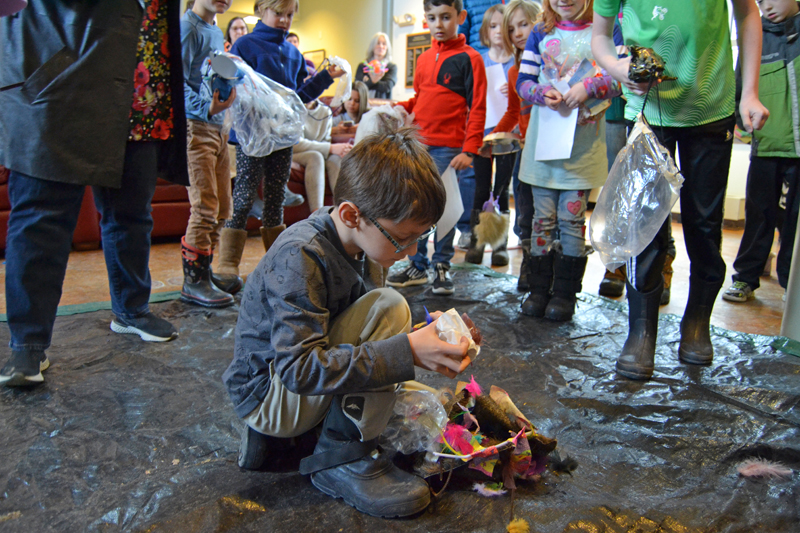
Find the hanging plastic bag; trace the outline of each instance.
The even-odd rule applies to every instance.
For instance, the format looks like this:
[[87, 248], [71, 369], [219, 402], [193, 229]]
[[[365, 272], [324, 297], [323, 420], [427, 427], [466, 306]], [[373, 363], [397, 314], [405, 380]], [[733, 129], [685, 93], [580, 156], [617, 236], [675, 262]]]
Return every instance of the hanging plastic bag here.
[[435, 451], [439, 449], [439, 439], [446, 425], [448, 418], [442, 404], [434, 394], [425, 390], [403, 390], [397, 394], [392, 417], [389, 422], [381, 437], [382, 445], [407, 455], [419, 451]]
[[590, 237], [592, 245], [609, 271], [615, 270], [632, 257], [637, 256], [653, 239], [671, 211], [680, 194], [681, 187], [684, 180], [667, 149], [660, 144], [653, 132], [640, 115], [623, 149], [618, 153], [606, 183], [599, 196], [590, 220]]
[[326, 60], [331, 64], [344, 70], [345, 74], [338, 78], [337, 87], [336, 85], [335, 93], [330, 106], [334, 109], [341, 105], [345, 101], [349, 100], [351, 95], [352, 79], [352, 70], [348, 61], [342, 58], [336, 56], [332, 56]]
[[225, 53], [235, 64], [238, 70], [244, 74], [242, 81], [236, 88], [237, 95], [233, 105], [229, 109], [225, 117], [225, 131], [234, 130], [237, 141], [246, 155], [253, 157], [264, 157], [275, 151], [293, 146], [302, 138], [304, 123], [307, 112], [305, 107], [297, 94], [293, 91], [257, 72], [237, 56]]

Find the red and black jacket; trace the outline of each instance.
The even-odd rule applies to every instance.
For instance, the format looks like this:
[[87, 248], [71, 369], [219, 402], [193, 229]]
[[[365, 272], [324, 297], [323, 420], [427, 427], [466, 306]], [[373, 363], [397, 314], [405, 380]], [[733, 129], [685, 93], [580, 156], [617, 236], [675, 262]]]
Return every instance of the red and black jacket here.
[[476, 153], [482, 144], [485, 121], [487, 85], [483, 59], [474, 49], [466, 45], [466, 39], [462, 34], [445, 42], [433, 41], [433, 47], [419, 56], [414, 79], [414, 88], [416, 95], [408, 101], [400, 103], [407, 111], [415, 114], [415, 122], [420, 128], [424, 143], [429, 146], [457, 147], [468, 153]]

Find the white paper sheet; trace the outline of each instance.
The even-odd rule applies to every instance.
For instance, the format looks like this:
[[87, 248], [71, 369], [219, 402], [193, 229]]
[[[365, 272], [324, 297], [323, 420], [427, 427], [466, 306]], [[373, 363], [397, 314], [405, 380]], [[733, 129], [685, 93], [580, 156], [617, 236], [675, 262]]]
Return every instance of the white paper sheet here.
[[508, 101], [508, 96], [501, 93], [500, 89], [507, 81], [504, 69], [502, 64], [496, 64], [486, 68], [487, 88], [485, 129], [492, 128], [496, 126], [502, 118], [507, 109]]
[[[569, 109], [563, 102], [556, 111], [544, 106], [538, 108], [539, 115], [537, 135], [537, 141], [535, 149], [535, 160], [541, 161], [569, 159], [572, 151], [579, 109]], [[563, 80], [553, 85], [563, 96], [569, 89], [569, 84]]]
[[437, 223], [436, 236], [437, 241], [444, 237], [449, 231], [453, 229], [463, 213], [464, 209], [456, 172], [450, 165], [442, 175], [442, 179], [446, 192], [446, 204], [443, 214]]

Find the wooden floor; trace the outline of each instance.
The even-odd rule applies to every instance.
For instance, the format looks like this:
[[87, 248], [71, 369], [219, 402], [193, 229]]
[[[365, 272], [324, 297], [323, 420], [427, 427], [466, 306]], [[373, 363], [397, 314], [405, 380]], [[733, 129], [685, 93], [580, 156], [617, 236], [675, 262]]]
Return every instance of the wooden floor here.
[[[779, 285], [773, 266], [770, 277], [761, 277], [761, 288], [756, 291], [756, 299], [745, 303], [730, 303], [719, 298], [712, 315], [712, 325], [748, 333], [768, 335], [779, 335], [784, 304], [781, 299], [784, 291]], [[107, 275], [102, 250], [73, 252], [70, 256], [61, 305], [90, 303], [109, 300]], [[180, 291], [183, 277], [181, 268], [180, 246], [178, 242], [153, 244], [150, 261], [153, 292]], [[674, 265], [675, 272], [670, 304], [661, 308], [661, 312], [681, 315], [685, 307], [688, 293], [689, 261], [685, 251], [681, 224], [673, 223], [673, 229], [678, 252]], [[738, 249], [742, 230], [724, 230], [722, 253], [727, 265], [726, 288], [730, 283], [730, 276], [733, 272], [732, 264]], [[583, 291], [595, 294], [604, 273], [604, 268], [597, 254], [591, 254], [583, 283]], [[250, 237], [247, 242], [241, 267], [242, 272], [247, 273], [253, 270], [264, 253], [260, 237]], [[513, 234], [509, 242], [511, 261], [510, 266], [495, 269], [518, 276], [521, 255], [516, 238]], [[463, 262], [465, 252], [457, 250], [453, 263]], [[5, 313], [5, 293], [0, 295], [0, 312]], [[491, 252], [487, 250], [483, 264], [490, 267]], [[5, 281], [5, 260], [0, 269], [0, 277]]]

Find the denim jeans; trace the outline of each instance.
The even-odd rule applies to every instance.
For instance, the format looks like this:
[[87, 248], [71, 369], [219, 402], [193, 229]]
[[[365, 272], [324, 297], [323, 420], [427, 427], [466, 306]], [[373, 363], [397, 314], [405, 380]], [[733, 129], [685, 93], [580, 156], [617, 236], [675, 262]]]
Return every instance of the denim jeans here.
[[[72, 240], [86, 186], [44, 180], [11, 171], [8, 184], [11, 209], [8, 226], [6, 257], [6, 298], [11, 350], [46, 350], [50, 345], [55, 317], [60, 298]], [[151, 283], [149, 271], [150, 234], [152, 229], [151, 202], [155, 188], [157, 164], [161, 142], [129, 142], [126, 150], [121, 189], [94, 187], [93, 191], [97, 208], [101, 215], [102, 243], [107, 267], [113, 313], [122, 318], [133, 318], [147, 314]]]
[[464, 211], [456, 226], [460, 233], [468, 233], [471, 231], [470, 222], [470, 216], [471, 210], [474, 200], [476, 185], [474, 170], [473, 168], [468, 168], [458, 173], [459, 181], [459, 189], [461, 194]]
[[[434, 235], [434, 252], [430, 261], [427, 256], [427, 240], [421, 241], [417, 244], [417, 253], [409, 257], [409, 261], [418, 269], [423, 271], [427, 269], [432, 262], [435, 265], [439, 263], [443, 263], [449, 267], [452, 258], [455, 252], [454, 245], [455, 228], [445, 235], [443, 239], [437, 240]], [[434, 161], [441, 175], [448, 167], [451, 160], [461, 152], [461, 148], [439, 147], [428, 146], [427, 149]], [[467, 170], [458, 172], [459, 177]]]
[[585, 213], [590, 190], [562, 190], [531, 186], [536, 214], [534, 219], [531, 240], [531, 255], [546, 255], [550, 250], [554, 240], [559, 237], [563, 255], [573, 257], [582, 257], [586, 255], [585, 248]]

